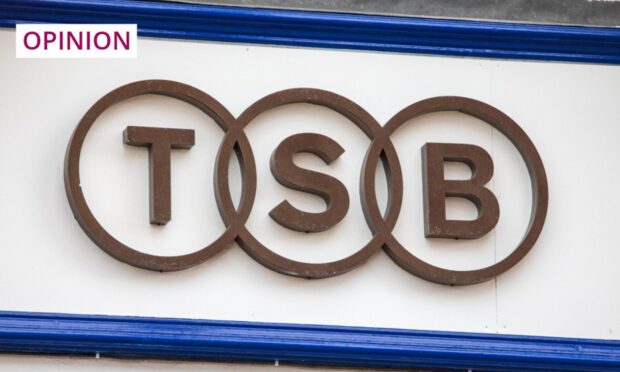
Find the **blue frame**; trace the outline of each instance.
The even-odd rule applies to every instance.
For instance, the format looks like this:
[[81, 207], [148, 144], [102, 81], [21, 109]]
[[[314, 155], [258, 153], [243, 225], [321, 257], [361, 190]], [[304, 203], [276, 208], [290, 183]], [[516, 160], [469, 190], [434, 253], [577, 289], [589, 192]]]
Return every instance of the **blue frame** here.
[[155, 37], [328, 48], [349, 49], [477, 57], [620, 64], [620, 28], [609, 28], [523, 24], [365, 15], [201, 5], [131, 0], [0, 0], [0, 27], [13, 27], [17, 23], [47, 22], [58, 23], [138, 23], [139, 35]]
[[[315, 364], [378, 367], [469, 368], [492, 370], [519, 370], [523, 369], [589, 371], [620, 370], [620, 341], [615, 341], [370, 328], [130, 317], [16, 312], [0, 312], [0, 352], [82, 354], [127, 357], [197, 359]], [[500, 23], [277, 10], [124, 0], [0, 0], [0, 27], [11, 27], [22, 22], [83, 23], [136, 23], [141, 36], [233, 42], [477, 57], [620, 64], [620, 29]]]
[[293, 363], [374, 367], [393, 367], [452, 368], [498, 370], [531, 370], [598, 371], [620, 370], [620, 342], [597, 340], [409, 330], [353, 327], [285, 324], [157, 318], [12, 312], [0, 312], [0, 350], [7, 352], [50, 353], [122, 357], [204, 359], [231, 361]]

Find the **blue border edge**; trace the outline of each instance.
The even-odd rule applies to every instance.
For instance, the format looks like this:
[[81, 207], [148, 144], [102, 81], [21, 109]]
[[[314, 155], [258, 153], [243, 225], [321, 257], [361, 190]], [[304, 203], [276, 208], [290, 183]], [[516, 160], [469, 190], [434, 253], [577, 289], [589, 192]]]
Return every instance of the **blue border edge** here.
[[351, 14], [189, 4], [136, 0], [0, 0], [0, 27], [14, 27], [16, 23], [137, 23], [140, 36], [185, 39], [327, 48], [365, 50], [457, 56], [612, 64], [620, 64], [620, 28], [613, 28], [526, 24]]
[[620, 370], [620, 341], [430, 331], [334, 326], [159, 318], [0, 311], [0, 352], [90, 355], [122, 357], [261, 362], [272, 363], [276, 360], [281, 363], [375, 367], [425, 368], [452, 368], [495, 370], [532, 370], [601, 371]]
[[[620, 341], [369, 328], [179, 319], [0, 311], [0, 352], [87, 355], [149, 358], [268, 362], [377, 367], [457, 368], [493, 370], [537, 370], [599, 371], [620, 370]], [[0, 27], [14, 27], [16, 23], [137, 23], [140, 36], [231, 42], [476, 57], [592, 63], [620, 64], [620, 29], [500, 23], [260, 9], [127, 0], [0, 0]]]

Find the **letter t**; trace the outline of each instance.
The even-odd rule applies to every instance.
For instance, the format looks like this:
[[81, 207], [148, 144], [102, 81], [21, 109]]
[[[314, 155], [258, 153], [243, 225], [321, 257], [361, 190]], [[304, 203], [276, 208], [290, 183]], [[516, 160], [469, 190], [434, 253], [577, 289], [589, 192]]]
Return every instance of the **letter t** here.
[[149, 147], [150, 191], [150, 224], [164, 225], [171, 220], [171, 149], [189, 149], [195, 144], [195, 135], [194, 130], [186, 129], [178, 129], [147, 127], [128, 126], [123, 133], [124, 144], [135, 146]]

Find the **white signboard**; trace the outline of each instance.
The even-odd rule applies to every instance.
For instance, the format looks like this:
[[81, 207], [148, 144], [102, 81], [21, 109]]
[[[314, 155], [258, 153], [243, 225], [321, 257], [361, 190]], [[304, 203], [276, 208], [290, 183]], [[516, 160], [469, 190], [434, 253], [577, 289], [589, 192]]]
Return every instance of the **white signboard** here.
[[[15, 60], [15, 31], [0, 32], [1, 175], [0, 208], [2, 258], [0, 262], [0, 307], [4, 310], [282, 322], [615, 339], [620, 331], [620, 297], [616, 288], [620, 255], [615, 234], [620, 216], [619, 176], [615, 169], [618, 158], [620, 71], [617, 67], [577, 64], [503, 61], [360, 52], [141, 39], [139, 58], [122, 60]], [[311, 88], [329, 91], [353, 101], [384, 126], [400, 110], [416, 102], [436, 96], [461, 96], [484, 102], [509, 116], [529, 136], [544, 163], [549, 189], [548, 211], [543, 231], [528, 254], [512, 268], [480, 284], [453, 286], [433, 283], [401, 269], [381, 250], [352, 271], [329, 278], [309, 280], [275, 273], [254, 260], [236, 244], [191, 269], [163, 273], [138, 268], [115, 259], [97, 246], [76, 221], [65, 192], [64, 165], [68, 143], [83, 115], [105, 94], [123, 85], [152, 78], [185, 83], [213, 96], [236, 118], [261, 97], [289, 88]], [[193, 106], [170, 96], [142, 95], [114, 104], [98, 116], [85, 138], [80, 157], [80, 184], [86, 203], [101, 226], [118, 241], [151, 255], [172, 256], [196, 252], [216, 239], [227, 229], [217, 209], [213, 179], [216, 155], [225, 135], [212, 118]], [[506, 136], [483, 120], [458, 112], [437, 112], [409, 120], [391, 136], [403, 172], [403, 199], [400, 214], [392, 233], [408, 251], [432, 265], [451, 270], [475, 270], [500, 262], [514, 251], [528, 228], [532, 202], [530, 175], [520, 152]], [[245, 226], [257, 240], [282, 257], [308, 263], [326, 263], [353, 255], [373, 237], [364, 217], [360, 194], [360, 171], [371, 140], [347, 118], [330, 108], [301, 103], [269, 109], [255, 118], [244, 128], [256, 163], [256, 198]], [[486, 187], [496, 196], [501, 214], [493, 231], [472, 240], [425, 238], [421, 147], [428, 143], [459, 143], [479, 146], [491, 156], [495, 172]], [[270, 172], [270, 156], [283, 140], [300, 132], [327, 135], [345, 150], [331, 165], [312, 154], [295, 155], [295, 165], [335, 177], [345, 186], [351, 203], [343, 220], [325, 232], [308, 233], [290, 230], [275, 222], [268, 213], [285, 199], [300, 210], [317, 213], [326, 210], [322, 198], [282, 186]], [[171, 220], [165, 225], [152, 225], [149, 219], [149, 149], [124, 144], [123, 131], [129, 126], [193, 129], [195, 144], [188, 150], [171, 150]], [[476, 219], [476, 206], [463, 198], [447, 199], [447, 219]], [[239, 201], [242, 185], [238, 161], [232, 156], [228, 177], [234, 202]], [[387, 203], [388, 185], [381, 165], [376, 170], [376, 195], [382, 211]], [[457, 161], [445, 165], [446, 179], [471, 179], [471, 169]]]

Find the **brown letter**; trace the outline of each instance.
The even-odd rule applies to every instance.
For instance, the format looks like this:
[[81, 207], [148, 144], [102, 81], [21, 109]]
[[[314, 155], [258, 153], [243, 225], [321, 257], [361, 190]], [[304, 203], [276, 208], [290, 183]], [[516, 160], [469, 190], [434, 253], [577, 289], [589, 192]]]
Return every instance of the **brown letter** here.
[[270, 216], [281, 225], [293, 230], [308, 232], [317, 232], [327, 230], [342, 220], [348, 211], [349, 199], [346, 187], [338, 180], [330, 176], [298, 167], [293, 161], [293, 155], [302, 152], [312, 153], [322, 159], [328, 165], [344, 152], [343, 148], [330, 138], [323, 135], [312, 133], [303, 133], [291, 136], [282, 141], [275, 150], [272, 155], [270, 164], [273, 175], [280, 184], [287, 187], [319, 196], [326, 202], [327, 208], [324, 212], [318, 213], [303, 212], [295, 208], [286, 200], [281, 203], [270, 212]]
[[[451, 238], [474, 239], [481, 237], [493, 229], [499, 220], [499, 206], [496, 198], [493, 193], [483, 186], [493, 177], [493, 163], [489, 154], [482, 148], [474, 145], [456, 144], [426, 143], [422, 149], [422, 158], [424, 193], [425, 237], [430, 238]], [[446, 220], [445, 201], [446, 197], [458, 197], [467, 199], [474, 203], [478, 210], [478, 218], [472, 221], [460, 220]], [[461, 162], [467, 164], [472, 172], [472, 178], [468, 180], [444, 180], [444, 163], [446, 162]]]
[[194, 134], [194, 130], [128, 126], [123, 134], [125, 144], [136, 146], [149, 147], [150, 187], [150, 223], [164, 225], [171, 219], [171, 149], [190, 149], [195, 143]]

